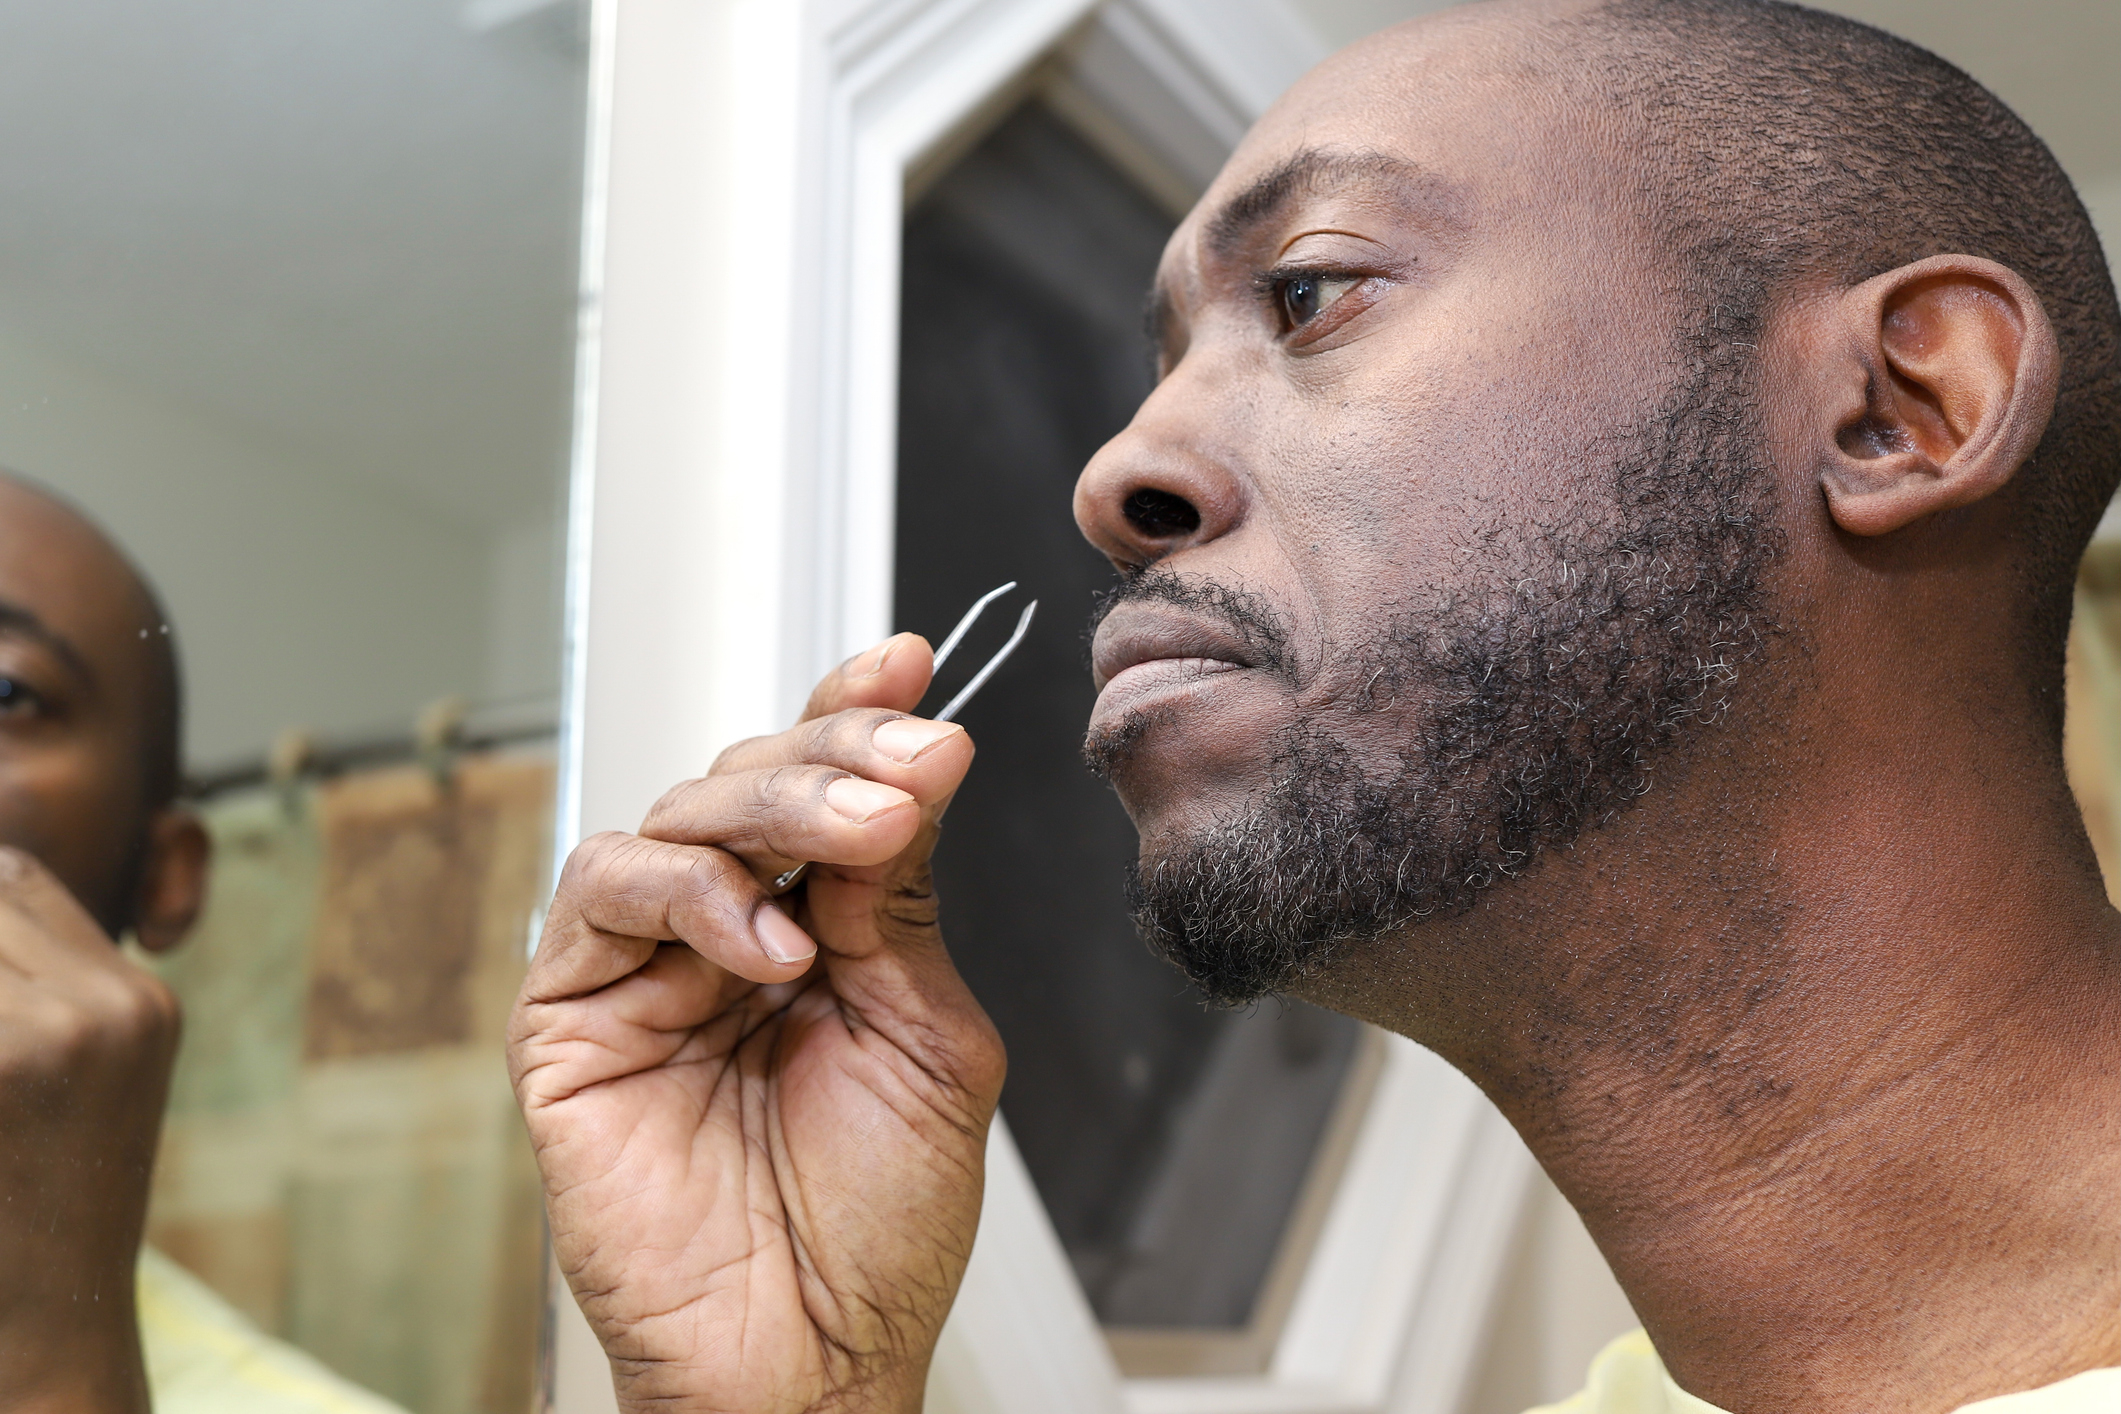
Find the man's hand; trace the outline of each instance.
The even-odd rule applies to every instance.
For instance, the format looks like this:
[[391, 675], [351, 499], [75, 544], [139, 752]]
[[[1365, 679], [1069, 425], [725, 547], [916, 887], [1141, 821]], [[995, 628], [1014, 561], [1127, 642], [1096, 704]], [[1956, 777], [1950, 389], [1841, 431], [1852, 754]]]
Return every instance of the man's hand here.
[[[981, 1198], [985, 1138], [1004, 1077], [1001, 1043], [944, 952], [928, 868], [940, 817], [974, 755], [963, 729], [906, 716], [928, 684], [933, 656], [924, 640], [903, 634], [845, 664], [819, 686], [799, 727], [729, 748], [706, 777], [674, 787], [635, 836], [608, 834], [585, 841], [569, 860], [511, 1024], [511, 1070], [543, 1172], [556, 1257], [612, 1362], [622, 1409], [750, 1414], [815, 1410], [919, 1410], [927, 1365], [970, 1254]], [[788, 915], [764, 884], [800, 861], [814, 861]]]
[[146, 1411], [149, 1407], [135, 1314], [135, 1267], [178, 1026], [178, 1004], [165, 986], [127, 961], [73, 897], [34, 858], [0, 846], [0, 1199], [0, 1411]]

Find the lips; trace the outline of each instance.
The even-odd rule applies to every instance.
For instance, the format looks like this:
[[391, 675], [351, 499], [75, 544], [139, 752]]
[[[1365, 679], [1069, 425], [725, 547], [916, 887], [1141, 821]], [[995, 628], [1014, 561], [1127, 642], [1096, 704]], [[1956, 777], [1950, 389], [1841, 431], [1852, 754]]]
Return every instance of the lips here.
[[1101, 623], [1092, 647], [1093, 678], [1100, 691], [1095, 713], [1099, 719], [1121, 714], [1162, 693], [1196, 687], [1221, 675], [1255, 667], [1254, 657], [1240, 638], [1220, 626], [1177, 610], [1151, 604], [1121, 606]]

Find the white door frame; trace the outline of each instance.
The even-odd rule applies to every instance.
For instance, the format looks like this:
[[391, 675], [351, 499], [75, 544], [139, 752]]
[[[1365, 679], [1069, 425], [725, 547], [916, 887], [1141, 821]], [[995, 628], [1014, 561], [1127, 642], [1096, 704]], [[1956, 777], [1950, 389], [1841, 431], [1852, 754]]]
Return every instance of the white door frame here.
[[[1089, 136], [1141, 156], [1164, 188], [1200, 184], [1250, 122], [1320, 51], [1279, 0], [599, 0], [595, 8], [580, 408], [569, 556], [569, 714], [563, 744], [562, 846], [598, 828], [631, 829], [665, 786], [702, 770], [722, 744], [785, 724], [827, 666], [890, 632], [900, 245], [907, 175], [1060, 45], [1072, 59], [1067, 108], [1092, 109]], [[928, 1402], [940, 1414], [1451, 1414], [1462, 1394], [1531, 1163], [1507, 1126], [1454, 1071], [1410, 1042], [1393, 1038], [1266, 1374], [1209, 1379], [1121, 1379], [1004, 1126], [990, 1144], [987, 1201], [967, 1282], [939, 1352]], [[565, 1297], [556, 1313], [556, 1414], [612, 1408], [603, 1359]]]

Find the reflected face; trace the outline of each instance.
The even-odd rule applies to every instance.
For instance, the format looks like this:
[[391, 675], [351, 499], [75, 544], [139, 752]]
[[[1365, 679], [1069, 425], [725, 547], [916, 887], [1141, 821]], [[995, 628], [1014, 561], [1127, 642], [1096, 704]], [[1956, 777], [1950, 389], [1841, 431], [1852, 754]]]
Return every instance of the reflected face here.
[[1507, 20], [1461, 14], [1380, 37], [1316, 70], [1258, 126], [1169, 245], [1157, 285], [1161, 380], [1133, 423], [1087, 467], [1076, 490], [1078, 523], [1124, 575], [1093, 643], [1099, 689], [1087, 752], [1114, 783], [1143, 837], [1137, 904], [1146, 931], [1212, 994], [1235, 1000], [1287, 986], [1343, 943], [1461, 908], [1642, 794], [1658, 753], [1693, 722], [1719, 715], [1732, 669], [1759, 650], [1769, 486], [1750, 409], [1748, 336], [1691, 326], [1672, 270], [1630, 198], [1622, 132], [1554, 80]]
[[42, 860], [106, 928], [114, 931], [130, 918], [146, 842], [141, 744], [154, 683], [146, 638], [166, 631], [128, 567], [99, 535], [68, 510], [27, 489], [0, 479], [0, 840]]

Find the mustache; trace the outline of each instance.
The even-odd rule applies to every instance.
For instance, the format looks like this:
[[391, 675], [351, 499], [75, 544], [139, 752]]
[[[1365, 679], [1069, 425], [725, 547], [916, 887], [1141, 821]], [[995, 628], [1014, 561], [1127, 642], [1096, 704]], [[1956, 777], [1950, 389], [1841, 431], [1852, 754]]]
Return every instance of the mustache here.
[[1089, 664], [1090, 649], [1100, 626], [1111, 613], [1125, 605], [1150, 603], [1171, 606], [1215, 621], [1233, 633], [1253, 656], [1257, 667], [1287, 677], [1293, 669], [1292, 628], [1266, 597], [1239, 584], [1198, 576], [1184, 576], [1155, 565], [1123, 575], [1117, 585], [1097, 595], [1083, 638], [1085, 667]]

